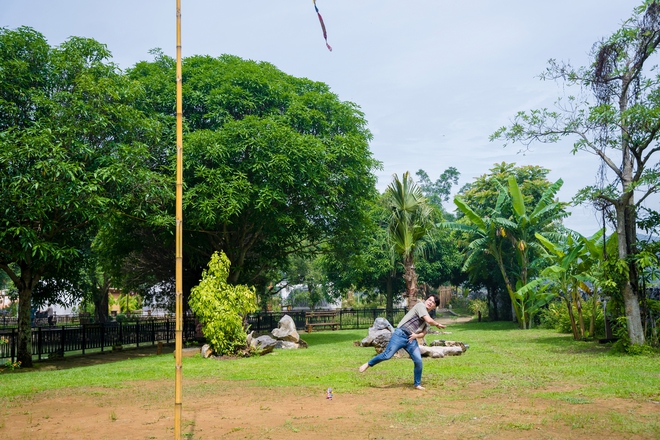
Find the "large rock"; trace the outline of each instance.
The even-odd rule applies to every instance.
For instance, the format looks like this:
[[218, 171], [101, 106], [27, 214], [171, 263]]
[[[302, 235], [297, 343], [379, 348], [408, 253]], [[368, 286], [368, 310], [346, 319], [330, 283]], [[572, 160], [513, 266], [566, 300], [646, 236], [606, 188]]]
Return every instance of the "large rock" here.
[[421, 346], [419, 347], [422, 357], [442, 358], [446, 356], [454, 356], [461, 355], [464, 351], [461, 347], [457, 346], [448, 347], [444, 346]]
[[368, 335], [360, 342], [360, 346], [366, 347], [370, 346], [374, 346], [374, 341], [378, 336], [385, 335], [385, 336], [389, 342], [390, 336], [391, 338], [392, 332], [388, 329], [383, 329], [377, 330], [370, 326]]
[[209, 344], [204, 344], [201, 349], [201, 356], [204, 358], [208, 358], [210, 357], [215, 353]]
[[386, 340], [388, 341], [394, 331], [394, 329], [390, 323], [384, 318], [380, 317], [376, 318], [372, 326], [368, 330], [368, 335], [361, 341], [359, 345], [365, 347], [371, 346], [375, 346], [374, 341], [377, 337], [385, 335]]
[[277, 342], [276, 340], [275, 348], [280, 349], [297, 349], [300, 347], [298, 343], [293, 342], [284, 340], [278, 340]]
[[271, 333], [275, 339], [297, 343], [300, 339], [299, 335], [296, 329], [296, 326], [292, 318], [288, 315], [284, 315], [280, 320], [278, 324], [278, 328], [272, 330]]
[[394, 332], [394, 329], [387, 319], [381, 317], [377, 317], [379, 318], [376, 318], [373, 325], [370, 329], [378, 330], [382, 330], [387, 329], [392, 333]]
[[438, 340], [434, 340], [431, 344], [432, 346], [453, 347], [460, 347], [463, 352], [465, 352], [467, 348], [468, 347], [461, 342], [457, 341]]
[[272, 352], [276, 345], [278, 341], [274, 339], [267, 335], [266, 335], [253, 339], [253, 341], [256, 341], [256, 348], [260, 351], [262, 355]]
[[248, 334], [247, 333], [246, 342], [247, 347], [252, 348], [250, 349], [255, 349], [257, 348], [257, 344], [256, 340], [253, 335], [254, 335], [254, 331], [253, 331]]
[[384, 331], [376, 336], [373, 340], [371, 345], [375, 347], [376, 352], [379, 354], [383, 352], [387, 346], [392, 335], [389, 331]]

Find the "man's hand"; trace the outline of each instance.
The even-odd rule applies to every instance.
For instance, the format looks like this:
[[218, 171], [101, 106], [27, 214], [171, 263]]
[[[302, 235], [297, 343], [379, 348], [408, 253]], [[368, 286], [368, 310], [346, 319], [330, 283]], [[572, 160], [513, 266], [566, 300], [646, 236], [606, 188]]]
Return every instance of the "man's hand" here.
[[439, 329], [447, 328], [446, 327], [446, 326], [442, 324], [438, 323], [437, 323], [436, 327]]

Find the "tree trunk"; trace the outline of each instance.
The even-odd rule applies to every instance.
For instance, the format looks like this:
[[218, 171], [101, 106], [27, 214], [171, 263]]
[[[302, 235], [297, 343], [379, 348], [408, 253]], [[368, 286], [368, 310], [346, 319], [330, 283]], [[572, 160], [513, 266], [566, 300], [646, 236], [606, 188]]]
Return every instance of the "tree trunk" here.
[[577, 326], [576, 324], [575, 317], [573, 313], [571, 300], [566, 296], [564, 296], [565, 301], [568, 309], [569, 319], [570, 319], [574, 340], [578, 340], [580, 339]]
[[388, 274], [386, 284], [386, 315], [389, 322], [392, 322], [393, 316], [393, 276]]
[[109, 321], [109, 292], [111, 281], [111, 277], [107, 277], [104, 273], [102, 284], [94, 283], [94, 293], [92, 298], [95, 308], [96, 323], [104, 323]]
[[578, 314], [578, 318], [580, 335], [580, 339], [585, 339], [585, 327], [580, 295], [577, 290], [573, 292], [573, 300]]
[[22, 367], [32, 367], [32, 323], [30, 318], [30, 314], [33, 288], [37, 284], [41, 277], [41, 273], [35, 273], [28, 263], [19, 265], [21, 271], [19, 279], [14, 273], [9, 274], [19, 292], [18, 340], [17, 349], [17, 360], [21, 362]]
[[93, 299], [95, 310], [96, 319], [97, 323], [104, 323], [109, 321], [109, 311], [108, 313], [109, 306], [108, 301], [109, 290], [109, 286], [101, 286], [97, 295]]
[[[626, 281], [621, 288], [621, 292], [623, 299], [627, 321], [628, 333], [630, 341], [633, 345], [643, 345], [645, 340], [641, 318], [637, 288], [637, 270], [634, 262], [629, 262], [629, 275]], [[636, 237], [635, 224], [635, 215], [634, 208], [631, 204], [632, 200], [632, 195], [629, 199], [615, 205], [617, 216], [618, 252], [620, 259], [627, 260], [634, 250], [634, 241]]]
[[416, 304], [417, 300], [417, 282], [418, 276], [415, 271], [413, 257], [412, 255], [404, 257], [404, 274], [403, 276], [406, 283], [407, 304], [409, 310]]
[[591, 319], [590, 317], [589, 334], [590, 338], [595, 338], [595, 321], [597, 310], [597, 300], [596, 291], [593, 291], [591, 301], [592, 299]]
[[23, 287], [19, 292], [18, 328], [17, 360], [21, 362], [22, 367], [32, 367], [32, 347], [31, 338], [32, 334], [31, 330], [32, 324], [30, 316], [32, 293], [32, 289], [28, 287]]
[[514, 322], [518, 321], [522, 325], [522, 318], [520, 315], [520, 311], [516, 300], [515, 293], [509, 279], [502, 259], [501, 252], [496, 254], [497, 262], [504, 281], [511, 301], [512, 315], [512, 321]]

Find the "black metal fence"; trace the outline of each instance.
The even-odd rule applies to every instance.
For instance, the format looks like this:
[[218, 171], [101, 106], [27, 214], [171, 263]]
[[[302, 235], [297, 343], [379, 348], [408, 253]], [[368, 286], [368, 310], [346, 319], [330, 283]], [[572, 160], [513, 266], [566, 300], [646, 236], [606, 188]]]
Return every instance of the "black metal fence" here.
[[[72, 326], [77, 326], [83, 324], [90, 324], [94, 323], [94, 317], [87, 314], [73, 314], [71, 315], [55, 315], [52, 319], [52, 325], [63, 326], [61, 325]], [[143, 315], [130, 315], [124, 319], [127, 321], [146, 321], [168, 319], [173, 319], [173, 316], [169, 315]], [[0, 329], [5, 328], [18, 327], [18, 318], [4, 315], [0, 316]], [[37, 317], [35, 316], [32, 321], [32, 327], [50, 327], [47, 317]]]
[[[407, 308], [395, 309], [388, 315], [385, 308], [378, 308], [374, 309], [337, 309], [337, 318], [336, 320], [339, 324], [339, 330], [367, 328], [371, 326], [376, 318], [381, 317], [388, 319], [389, 322], [395, 325], [401, 320], [407, 311]], [[305, 310], [293, 310], [291, 311], [267, 312], [262, 312], [249, 315], [247, 321], [249, 325], [249, 330], [253, 330], [258, 333], [269, 332], [278, 326], [279, 320], [285, 315], [289, 316], [293, 319], [297, 329], [302, 330], [305, 328]]]
[[[32, 347], [33, 357], [38, 360], [51, 355], [64, 355], [65, 353], [78, 352], [82, 354], [89, 350], [100, 351], [119, 345], [153, 345], [161, 341], [167, 343], [175, 339], [175, 320], [170, 318], [153, 318], [127, 322], [113, 322], [102, 324], [88, 324], [32, 327]], [[369, 328], [377, 317], [384, 317], [395, 326], [405, 315], [407, 309], [394, 309], [389, 315], [383, 307], [374, 309], [337, 309], [337, 321], [341, 330]], [[260, 333], [267, 333], [278, 327], [279, 320], [285, 315], [289, 315], [295, 322], [297, 329], [304, 330], [306, 311], [294, 310], [296, 311], [262, 312], [249, 315], [247, 321], [250, 330]], [[16, 360], [17, 352], [18, 330], [13, 327], [0, 330], [0, 359]], [[183, 324], [183, 339], [193, 339], [196, 335], [196, 323], [194, 318], [186, 318]]]
[[[78, 326], [67, 326], [37, 327], [32, 329], [32, 350], [34, 358], [39, 359], [53, 354], [62, 356], [68, 352], [80, 352], [84, 355], [87, 350], [98, 350], [103, 351], [107, 348], [120, 345], [154, 345], [158, 342], [169, 342], [175, 340], [175, 319], [153, 319], [151, 320], [119, 323], [115, 322], [103, 324], [82, 324]], [[16, 360], [17, 352], [18, 332], [16, 328], [0, 330], [0, 359]], [[196, 332], [195, 319], [190, 318], [183, 321], [183, 339], [194, 339]]]

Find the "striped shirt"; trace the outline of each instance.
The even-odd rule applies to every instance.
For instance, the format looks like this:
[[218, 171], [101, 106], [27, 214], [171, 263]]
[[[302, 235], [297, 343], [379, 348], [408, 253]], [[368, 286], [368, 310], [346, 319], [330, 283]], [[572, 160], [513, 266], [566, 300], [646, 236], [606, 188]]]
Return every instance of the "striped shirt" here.
[[423, 332], [427, 327], [428, 325], [423, 317], [428, 315], [428, 311], [426, 308], [425, 303], [419, 301], [411, 310], [407, 312], [403, 319], [399, 323], [397, 327], [411, 334]]

